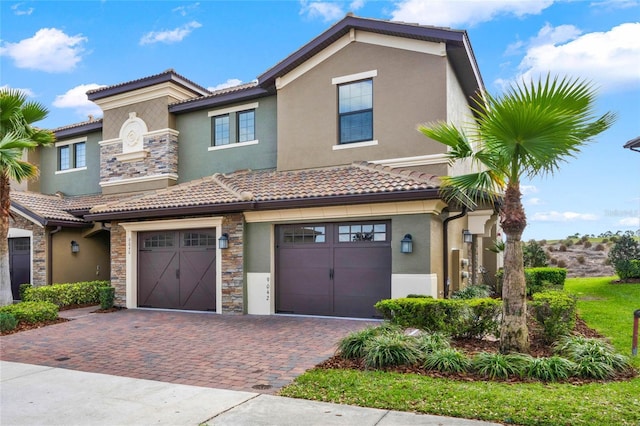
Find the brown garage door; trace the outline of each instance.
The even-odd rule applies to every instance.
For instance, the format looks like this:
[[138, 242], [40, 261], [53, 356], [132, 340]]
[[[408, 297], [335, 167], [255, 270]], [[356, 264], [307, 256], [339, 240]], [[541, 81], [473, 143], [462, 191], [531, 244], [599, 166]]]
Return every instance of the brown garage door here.
[[216, 275], [215, 264], [216, 246], [215, 229], [199, 230], [150, 232], [138, 233], [138, 306], [145, 307], [193, 310], [203, 310], [216, 311], [216, 294], [215, 283]]
[[389, 222], [360, 222], [352, 223], [293, 225], [278, 226], [276, 305], [277, 312], [284, 313], [370, 318], [380, 316], [373, 306], [379, 300], [391, 297], [391, 267], [390, 226]]

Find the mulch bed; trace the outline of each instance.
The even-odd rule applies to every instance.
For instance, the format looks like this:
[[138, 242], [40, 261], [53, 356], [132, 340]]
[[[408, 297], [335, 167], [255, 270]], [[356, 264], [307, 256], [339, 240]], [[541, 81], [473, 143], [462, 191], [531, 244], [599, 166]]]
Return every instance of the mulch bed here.
[[[410, 366], [400, 366], [381, 368], [380, 371], [417, 374], [437, 378], [453, 379], [463, 381], [486, 381], [487, 379], [474, 373], [445, 373], [427, 370], [418, 364]], [[488, 352], [497, 353], [499, 349], [499, 341], [483, 339], [452, 339], [451, 346], [465, 352], [469, 357], [481, 352]], [[531, 319], [528, 324], [529, 330], [530, 350], [529, 354], [535, 357], [549, 357], [553, 355], [552, 347], [542, 340], [539, 328]], [[317, 369], [350, 369], [364, 371], [369, 370], [362, 359], [344, 359], [339, 355], [335, 355], [329, 359], [317, 365]], [[601, 334], [587, 326], [583, 320], [578, 317], [574, 334], [580, 335], [591, 338], [605, 338]], [[632, 379], [638, 375], [636, 371], [619, 372], [614, 378], [606, 381], [620, 381]], [[577, 385], [598, 382], [606, 382], [601, 380], [576, 378], [570, 378], [558, 383], [569, 383]], [[507, 379], [496, 379], [491, 381], [500, 381], [508, 383], [537, 382], [537, 380], [517, 377], [511, 377]]]

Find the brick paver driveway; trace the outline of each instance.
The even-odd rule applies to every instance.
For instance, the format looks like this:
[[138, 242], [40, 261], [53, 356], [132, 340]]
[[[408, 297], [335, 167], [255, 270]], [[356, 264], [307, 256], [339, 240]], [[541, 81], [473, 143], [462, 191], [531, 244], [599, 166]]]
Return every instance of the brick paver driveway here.
[[268, 393], [273, 393], [308, 369], [333, 355], [337, 341], [351, 331], [364, 328], [372, 323], [357, 320], [279, 316], [223, 316], [214, 314], [141, 310], [123, 310], [106, 314], [90, 314], [68, 322], [0, 337], [0, 358], [3, 360], [168, 382], [226, 389]]

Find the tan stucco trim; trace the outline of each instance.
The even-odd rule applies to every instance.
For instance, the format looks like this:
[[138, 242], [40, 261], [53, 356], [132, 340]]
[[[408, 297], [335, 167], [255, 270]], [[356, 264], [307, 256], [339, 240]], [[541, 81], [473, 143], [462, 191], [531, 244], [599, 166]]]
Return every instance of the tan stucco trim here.
[[441, 200], [424, 200], [420, 201], [412, 201], [338, 206], [318, 207], [248, 212], [244, 212], [247, 223], [292, 221], [301, 220], [340, 219], [354, 217], [367, 217], [399, 215], [427, 213], [437, 215], [448, 205]]
[[87, 137], [80, 137], [78, 138], [70, 139], [62, 141], [56, 142], [54, 146], [57, 147], [71, 145], [76, 143], [87, 142]]
[[235, 112], [239, 112], [247, 110], [255, 109], [259, 108], [259, 102], [254, 102], [252, 103], [244, 104], [232, 107], [225, 108], [213, 110], [208, 112], [208, 117], [212, 117], [222, 115], [224, 115]]
[[132, 104], [157, 99], [163, 97], [167, 97], [171, 99], [169, 103], [182, 100], [191, 99], [195, 96], [192, 91], [176, 85], [170, 82], [167, 82], [147, 87], [93, 101], [104, 111], [112, 109], [131, 105]]
[[[133, 309], [137, 308], [137, 255], [138, 251], [137, 236], [137, 232], [190, 229], [199, 228], [216, 228], [216, 240], [222, 236], [222, 217], [209, 217], [207, 218], [195, 218], [164, 220], [141, 222], [132, 222], [118, 223], [126, 231], [126, 250], [125, 254], [126, 262], [126, 304], [128, 309]], [[216, 246], [216, 313], [222, 313], [222, 257], [220, 249]]]
[[118, 186], [128, 184], [135, 184], [145, 182], [149, 182], [163, 180], [172, 180], [177, 181], [179, 175], [169, 173], [169, 174], [156, 175], [146, 176], [134, 178], [122, 179], [115, 181], [106, 181], [100, 182], [100, 186], [104, 188], [107, 187]]
[[[178, 137], [180, 132], [174, 129], [168, 128], [164, 128], [162, 129], [155, 130], [142, 134], [143, 138], [147, 138], [152, 137], [159, 135], [164, 135], [169, 134]], [[97, 143], [101, 146], [111, 145], [116, 144], [122, 144], [122, 138], [114, 138], [100, 141]]]
[[441, 153], [443, 154], [435, 154], [411, 157], [397, 158], [378, 160], [373, 160], [369, 163], [384, 165], [391, 167], [413, 167], [426, 165], [443, 164], [448, 164], [448, 159], [447, 154]]

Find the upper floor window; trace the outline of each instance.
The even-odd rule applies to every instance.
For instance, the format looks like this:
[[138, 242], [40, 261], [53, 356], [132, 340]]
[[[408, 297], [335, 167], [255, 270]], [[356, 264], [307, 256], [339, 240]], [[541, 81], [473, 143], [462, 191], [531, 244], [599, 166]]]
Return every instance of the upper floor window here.
[[247, 111], [243, 111], [238, 113], [238, 142], [245, 142], [250, 141], [255, 139], [255, 110], [251, 110]]
[[259, 106], [258, 102], [211, 111], [207, 114], [212, 118], [212, 142], [209, 150], [214, 150], [226, 148], [230, 148], [238, 144], [249, 145], [258, 143], [256, 136], [256, 110]]
[[56, 143], [58, 164], [57, 165], [57, 172], [72, 171], [78, 169], [82, 169], [86, 168], [86, 138], [78, 139]]
[[229, 119], [229, 115], [227, 113], [226, 115], [216, 116], [213, 120], [214, 134], [214, 138], [213, 142], [214, 146], [225, 145], [230, 143]]
[[357, 142], [368, 141], [373, 139], [373, 81], [370, 79], [366, 80], [344, 84], [338, 86], [339, 116], [339, 135], [341, 144]]

